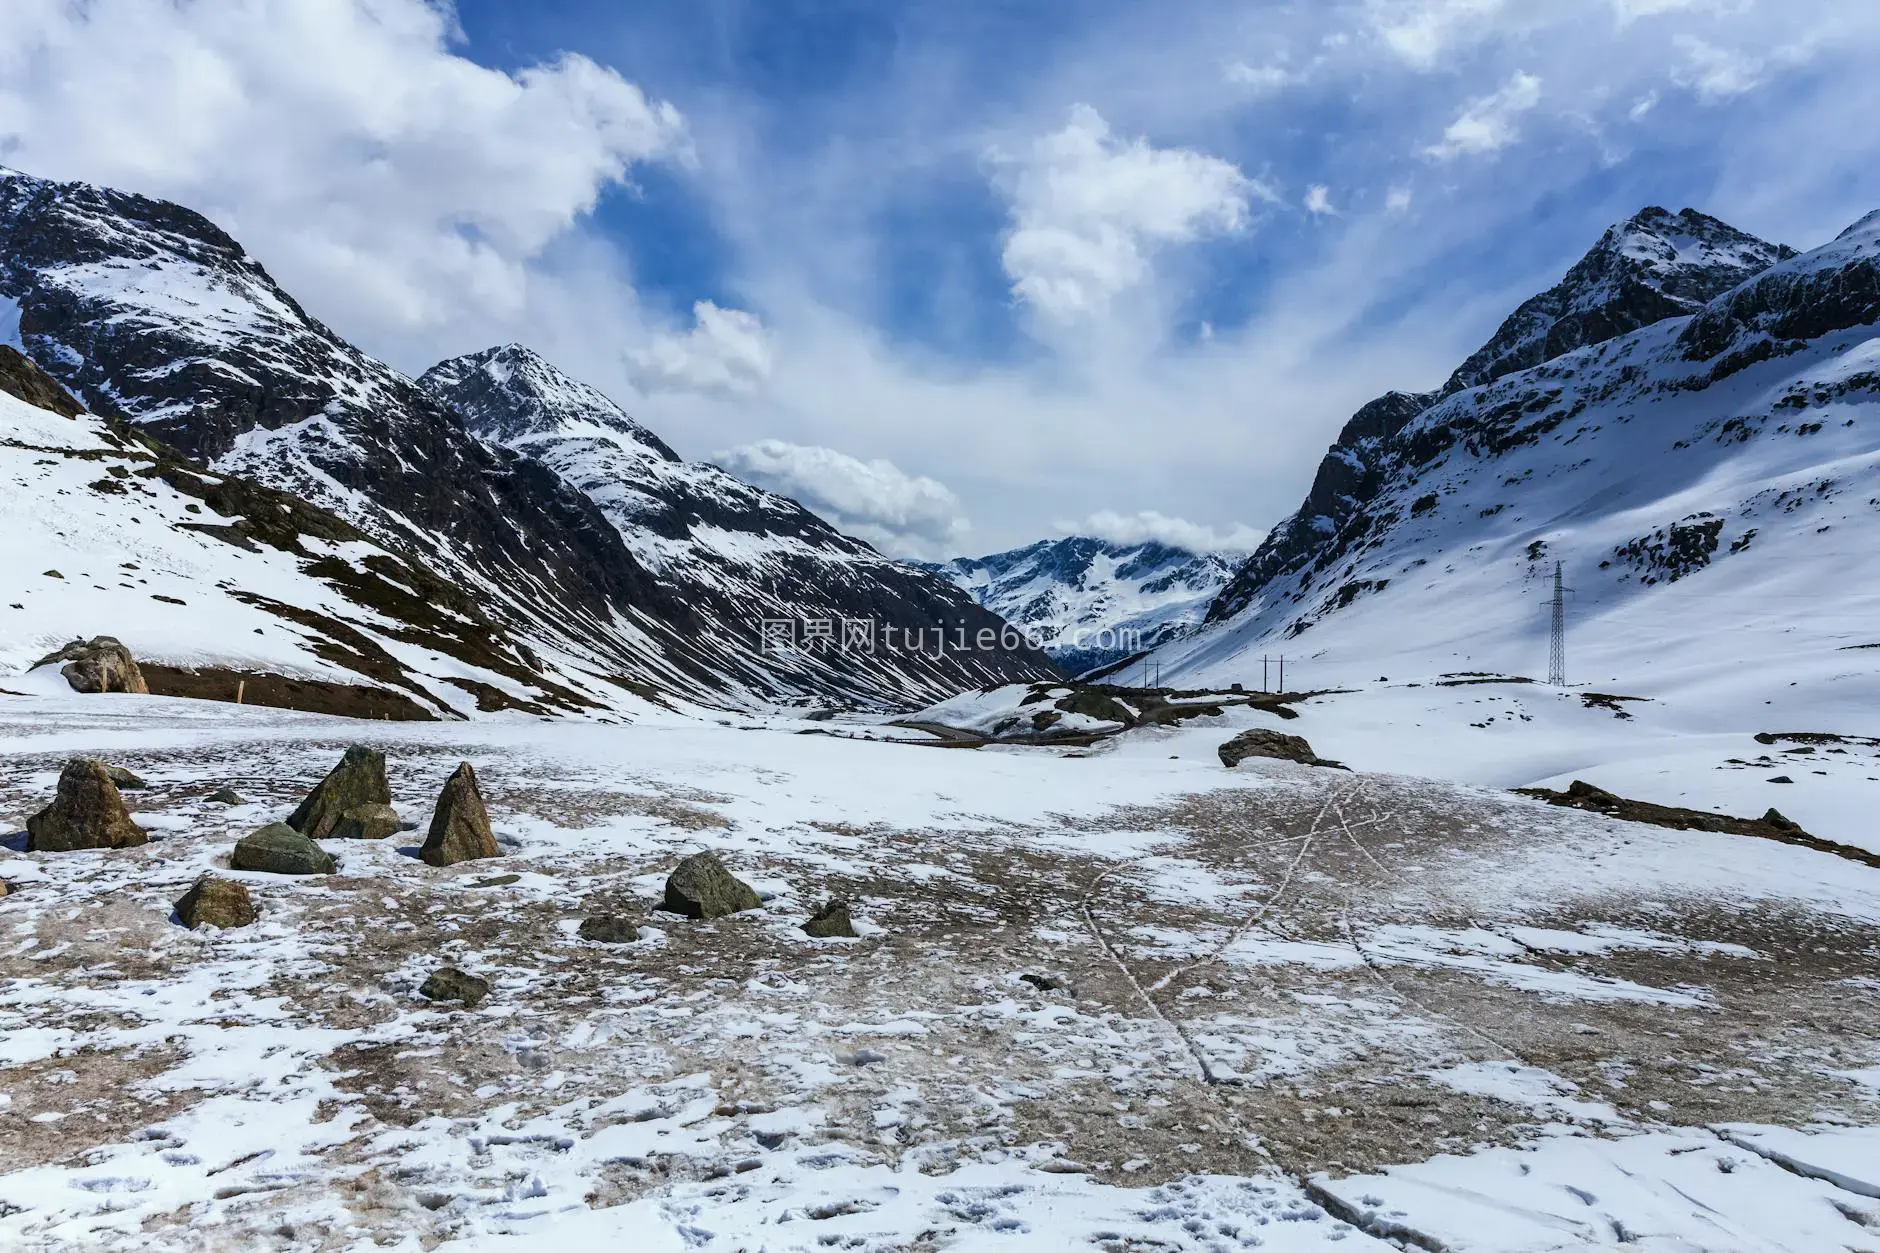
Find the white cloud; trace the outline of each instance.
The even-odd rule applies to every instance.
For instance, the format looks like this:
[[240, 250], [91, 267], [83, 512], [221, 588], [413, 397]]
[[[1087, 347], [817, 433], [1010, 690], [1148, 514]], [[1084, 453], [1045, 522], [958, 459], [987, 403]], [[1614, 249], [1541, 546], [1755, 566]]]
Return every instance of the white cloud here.
[[1659, 94], [1655, 91], [1649, 91], [1635, 102], [1628, 112], [1628, 119], [1635, 122], [1643, 120], [1659, 104]]
[[1322, 184], [1316, 184], [1309, 187], [1303, 203], [1307, 212], [1316, 215], [1335, 215], [1337, 211], [1331, 204], [1329, 188]]
[[1224, 529], [1195, 523], [1148, 509], [1128, 515], [1106, 510], [1091, 514], [1080, 523], [1060, 523], [1060, 528], [1069, 532], [1129, 545], [1153, 541], [1194, 552], [1249, 553], [1257, 547], [1266, 533], [1238, 522]]
[[1713, 0], [1609, 0], [1620, 25], [1626, 25], [1643, 18], [1692, 9], [1713, 7]]
[[1276, 94], [1290, 84], [1295, 76], [1283, 66], [1278, 64], [1255, 66], [1237, 60], [1229, 64], [1224, 73], [1226, 81], [1245, 90], [1247, 94], [1255, 97]]
[[1425, 149], [1426, 154], [1442, 161], [1466, 155], [1483, 155], [1501, 150], [1519, 139], [1518, 118], [1538, 105], [1541, 97], [1541, 79], [1518, 70], [1500, 90], [1472, 101], [1445, 131], [1441, 141]]
[[1761, 59], [1717, 46], [1694, 36], [1680, 35], [1675, 42], [1684, 57], [1684, 63], [1673, 71], [1672, 78], [1676, 84], [1696, 92], [1701, 99], [1711, 101], [1726, 99], [1752, 90], [1763, 82], [1765, 66]]
[[1372, 31], [1396, 57], [1415, 68], [1425, 70], [1436, 68], [1451, 48], [1488, 29], [1488, 22], [1503, 8], [1503, 0], [1370, 0], [1369, 15]]
[[944, 485], [928, 477], [908, 475], [886, 459], [865, 462], [827, 447], [805, 446], [769, 438], [716, 454], [713, 460], [742, 479], [796, 499], [838, 527], [897, 557], [947, 556], [970, 528], [957, 497]]
[[322, 316], [363, 337], [375, 330], [394, 335], [449, 322], [465, 305], [514, 313], [527, 302], [527, 266], [640, 161], [687, 158], [686, 126], [677, 111], [585, 57], [568, 55], [510, 74], [482, 67], [452, 52], [456, 29], [447, 5], [415, 0], [88, 0], [6, 0], [6, 38], [0, 42], [0, 161], [45, 177], [85, 179], [174, 200], [203, 211], [261, 256], [278, 278]]
[[1153, 147], [1143, 139], [1118, 139], [1095, 108], [1077, 104], [1063, 128], [1040, 139], [1021, 158], [996, 158], [1008, 177], [1011, 222], [1001, 257], [1015, 297], [1048, 319], [1066, 323], [1105, 311], [1111, 298], [1148, 280], [1152, 254], [1160, 247], [1242, 229], [1248, 224], [1250, 198], [1273, 199], [1272, 192], [1226, 161], [1190, 149]]
[[634, 385], [644, 393], [688, 391], [729, 396], [751, 395], [769, 378], [774, 363], [771, 337], [757, 316], [741, 310], [721, 308], [711, 301], [702, 299], [693, 306], [695, 325], [689, 330], [656, 332], [644, 347], [629, 350], [627, 357]]
[[1402, 186], [1390, 188], [1387, 193], [1385, 207], [1388, 212], [1395, 213], [1407, 212], [1413, 202], [1413, 193], [1410, 188]]

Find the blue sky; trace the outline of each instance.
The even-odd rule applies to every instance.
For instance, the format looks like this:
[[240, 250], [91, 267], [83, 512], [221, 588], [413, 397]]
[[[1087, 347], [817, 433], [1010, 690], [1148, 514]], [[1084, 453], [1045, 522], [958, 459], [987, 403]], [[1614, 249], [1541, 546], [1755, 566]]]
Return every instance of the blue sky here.
[[1760, 235], [1808, 248], [1880, 203], [1873, 134], [1880, 6], [1821, 0], [1084, 0], [1048, 4], [1001, 0], [703, 0], [643, 3], [374, 0], [91, 0], [16, 0], [22, 36], [0, 52], [0, 159], [40, 174], [93, 179], [193, 204], [236, 232], [305, 304], [365, 347], [413, 373], [446, 354], [519, 339], [612, 394], [688, 456], [708, 456], [793, 493], [894, 552], [984, 552], [1071, 529], [1241, 545], [1296, 505], [1324, 448], [1354, 408], [1385, 389], [1433, 386], [1524, 297], [1548, 285], [1612, 223], [1648, 204], [1699, 207]]

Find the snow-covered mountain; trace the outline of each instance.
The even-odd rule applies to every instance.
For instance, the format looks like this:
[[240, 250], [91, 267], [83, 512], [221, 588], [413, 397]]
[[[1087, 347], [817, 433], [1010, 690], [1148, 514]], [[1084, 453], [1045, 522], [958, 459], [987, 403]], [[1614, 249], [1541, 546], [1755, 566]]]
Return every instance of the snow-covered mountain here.
[[[1305, 505], [1273, 534], [1219, 598], [1203, 631], [1164, 650], [1166, 671], [1186, 681], [1244, 679], [1251, 655], [1283, 646], [1311, 686], [1444, 671], [1545, 672], [1548, 600], [1556, 561], [1573, 591], [1568, 676], [1620, 691], [1760, 707], [1767, 690], [1818, 683], [1824, 705], [1857, 692], [1868, 707], [1880, 690], [1880, 531], [1880, 214], [1805, 256], [1758, 244], [1688, 212], [1675, 220], [1655, 209], [1610, 232], [1574, 275], [1620, 267], [1628, 281], [1549, 293], [1580, 309], [1601, 309], [1590, 293], [1643, 284], [1683, 311], [1534, 364], [1434, 398], [1392, 395], [1360, 412], [1328, 455]], [[1668, 223], [1710, 223], [1702, 239], [1666, 233]]]
[[981, 664], [970, 651], [952, 657], [885, 643], [944, 624], [952, 642], [956, 623], [971, 636], [998, 623], [944, 580], [886, 558], [859, 540], [844, 535], [795, 501], [746, 484], [714, 465], [685, 461], [601, 392], [572, 378], [526, 347], [513, 344], [442, 361], [420, 377], [419, 384], [477, 435], [501, 444], [576, 487], [599, 506], [639, 564], [705, 619], [754, 628], [762, 619], [825, 623], [861, 620], [875, 624], [877, 649], [822, 648], [764, 654], [737, 647], [720, 650], [716, 663], [740, 684], [773, 696], [825, 696], [866, 703], [886, 693], [904, 702], [935, 686], [992, 681], [1000, 667]]
[[1128, 544], [1073, 535], [988, 556], [922, 565], [953, 581], [977, 601], [1026, 632], [1070, 674], [1081, 673], [1182, 636], [1197, 625], [1234, 570], [1234, 558], [1220, 553], [1196, 553], [1156, 541]]
[[[139, 426], [201, 463], [290, 492], [351, 522], [367, 535], [436, 569], [523, 644], [514, 661], [597, 699], [656, 690], [711, 701], [832, 698], [904, 706], [996, 679], [1046, 674], [1049, 662], [1031, 652], [882, 650], [860, 667], [805, 666], [765, 650], [756, 606], [701, 602], [636, 556], [610, 513], [536, 457], [506, 448], [503, 423], [485, 414], [478, 424], [499, 438], [482, 439], [430, 390], [361, 352], [304, 311], [232, 237], [187, 208], [81, 183], [55, 183], [0, 169], [0, 302], [17, 311], [17, 338], [27, 353], [95, 412]], [[935, 614], [924, 626], [997, 627], [997, 621], [941, 581], [902, 574], [895, 593], [873, 587], [860, 572], [842, 590], [845, 615], [860, 619], [885, 605], [902, 615]], [[775, 556], [781, 603], [787, 603], [788, 561], [766, 550], [788, 547], [790, 536], [717, 529], [701, 517], [697, 536], [662, 535], [672, 546], [699, 545], [702, 563], [735, 549], [746, 564]], [[620, 461], [621, 472], [676, 461], [649, 433], [612, 433], [649, 453]], [[825, 588], [795, 617], [814, 617], [833, 604]], [[519, 409], [509, 421], [533, 429], [537, 419]]]

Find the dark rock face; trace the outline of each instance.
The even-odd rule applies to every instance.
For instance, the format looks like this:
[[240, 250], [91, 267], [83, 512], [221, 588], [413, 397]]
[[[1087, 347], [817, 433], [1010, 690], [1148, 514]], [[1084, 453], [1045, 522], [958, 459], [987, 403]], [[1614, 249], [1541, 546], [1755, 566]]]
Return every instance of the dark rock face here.
[[282, 823], [272, 823], [239, 840], [233, 850], [230, 864], [233, 869], [292, 875], [332, 874], [337, 868], [337, 860], [307, 836]]
[[51, 852], [134, 847], [148, 842], [148, 834], [132, 821], [105, 763], [86, 759], [73, 759], [62, 770], [54, 803], [28, 819], [28, 851]]
[[114, 637], [101, 636], [88, 640], [76, 640], [35, 663], [34, 668], [63, 662], [60, 672], [74, 690], [85, 694], [118, 693], [148, 694], [149, 689], [142, 673], [128, 648]]
[[383, 804], [368, 804], [353, 807], [345, 812], [332, 832], [333, 838], [348, 839], [382, 839], [397, 833], [403, 825], [395, 810], [391, 806]]
[[175, 905], [176, 912], [186, 927], [193, 929], [208, 925], [226, 929], [250, 925], [257, 921], [259, 915], [246, 886], [230, 880], [205, 875], [199, 879]]
[[761, 907], [761, 901], [753, 889], [733, 876], [712, 853], [702, 852], [686, 857], [669, 875], [661, 908], [695, 919], [707, 920]]
[[1300, 736], [1260, 728], [1243, 732], [1220, 746], [1216, 752], [1223, 765], [1231, 769], [1250, 757], [1258, 757], [1285, 760], [1307, 765], [1339, 768], [1340, 764], [1318, 757], [1307, 740]]
[[49, 375], [11, 345], [0, 344], [0, 389], [29, 404], [69, 417], [76, 417], [84, 408]]
[[500, 856], [473, 769], [467, 762], [459, 765], [442, 790], [420, 856], [432, 866], [445, 866], [464, 861]]
[[341, 760], [301, 803], [287, 820], [286, 825], [314, 839], [325, 838], [333, 834], [350, 811], [367, 807], [389, 807], [391, 799], [383, 754], [364, 746], [354, 745], [346, 750]]
[[584, 918], [578, 930], [579, 937], [587, 941], [612, 944], [634, 943], [638, 938], [638, 925], [628, 918], [615, 915], [595, 915]]
[[474, 1008], [486, 998], [492, 988], [488, 981], [455, 968], [446, 966], [432, 973], [419, 988], [420, 995], [432, 1001], [461, 1003], [465, 1008]]
[[1427, 433], [1414, 429], [1415, 420], [1442, 401], [1579, 348], [1602, 343], [1664, 319], [1688, 315], [1794, 254], [1793, 249], [1756, 239], [1692, 209], [1673, 214], [1655, 206], [1610, 229], [1555, 287], [1525, 302], [1437, 391], [1391, 392], [1359, 409], [1323, 459], [1308, 496], [1297, 511], [1273, 529], [1211, 605], [1206, 620], [1216, 623], [1241, 613], [1269, 587], [1291, 577], [1302, 595], [1316, 577], [1399, 520], [1380, 500], [1449, 446], [1493, 449], [1497, 432], [1442, 428]]
[[830, 900], [817, 913], [804, 923], [802, 929], [808, 935], [815, 938], [857, 938], [857, 933], [854, 928], [848, 903], [840, 900]]

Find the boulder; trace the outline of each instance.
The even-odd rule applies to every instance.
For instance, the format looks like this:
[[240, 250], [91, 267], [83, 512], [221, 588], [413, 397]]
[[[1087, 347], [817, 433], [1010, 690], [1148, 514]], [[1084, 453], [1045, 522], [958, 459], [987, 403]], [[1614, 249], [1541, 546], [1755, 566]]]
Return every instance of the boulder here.
[[369, 804], [347, 810], [331, 833], [332, 838], [349, 839], [383, 839], [399, 832], [402, 828], [402, 822], [394, 809], [389, 805]]
[[11, 887], [4, 879], [0, 879], [0, 899], [3, 899], [11, 894]]
[[813, 917], [803, 924], [802, 929], [807, 935], [817, 938], [857, 938], [857, 933], [854, 928], [848, 903], [841, 900], [831, 899]]
[[594, 915], [584, 919], [580, 925], [578, 933], [581, 939], [600, 943], [617, 944], [635, 942], [638, 938], [638, 924], [627, 918], [616, 915]]
[[364, 746], [354, 745], [346, 750], [341, 760], [301, 803], [287, 820], [286, 825], [314, 839], [325, 838], [332, 835], [347, 813], [359, 807], [376, 805], [389, 806], [391, 801], [383, 754]]
[[465, 762], [460, 764], [442, 789], [420, 857], [433, 866], [444, 866], [470, 860], [500, 856], [472, 766]]
[[307, 836], [282, 823], [271, 823], [244, 837], [235, 845], [230, 862], [232, 869], [294, 875], [331, 874], [337, 869], [337, 860]]
[[204, 874], [175, 905], [175, 910], [185, 926], [194, 929], [207, 925], [225, 929], [250, 925], [258, 920], [258, 912], [245, 885], [234, 881]]
[[1256, 757], [1293, 761], [1301, 764], [1343, 769], [1339, 763], [1318, 757], [1307, 740], [1300, 736], [1259, 728], [1239, 734], [1220, 746], [1216, 752], [1223, 765], [1231, 769], [1247, 758]]
[[63, 662], [60, 673], [75, 691], [88, 694], [117, 692], [148, 695], [149, 689], [142, 673], [127, 647], [113, 637], [99, 636], [89, 640], [75, 640], [60, 650], [39, 660], [33, 668]]
[[146, 844], [150, 836], [132, 821], [106, 765], [96, 760], [73, 759], [61, 771], [56, 797], [50, 806], [28, 819], [28, 851], [46, 852], [123, 848]]
[[107, 764], [106, 770], [115, 785], [121, 790], [142, 790], [148, 787], [147, 781], [126, 768]]
[[434, 971], [419, 988], [420, 995], [432, 1001], [456, 1001], [468, 1008], [473, 1008], [487, 996], [490, 990], [489, 981], [448, 966]]
[[238, 805], [247, 803], [245, 798], [241, 794], [229, 787], [224, 787], [211, 794], [207, 799], [211, 802], [226, 805]]
[[667, 879], [662, 909], [696, 919], [712, 919], [761, 907], [761, 901], [751, 887], [734, 877], [712, 853], [701, 852], [683, 859]]

